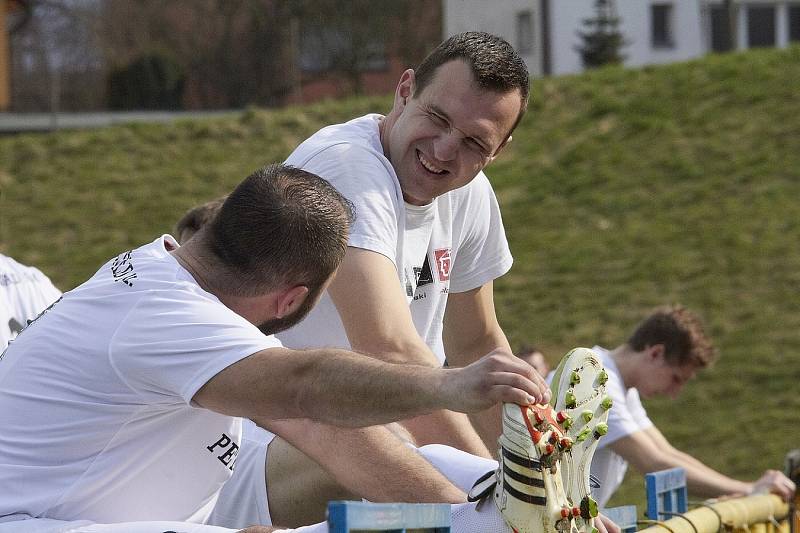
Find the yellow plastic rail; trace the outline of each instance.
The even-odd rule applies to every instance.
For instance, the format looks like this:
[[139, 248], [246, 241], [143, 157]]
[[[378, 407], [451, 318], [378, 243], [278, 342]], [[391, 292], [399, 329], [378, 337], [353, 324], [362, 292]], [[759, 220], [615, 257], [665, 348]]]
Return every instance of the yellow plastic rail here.
[[711, 533], [747, 531], [751, 533], [788, 533], [790, 528], [786, 519], [789, 513], [789, 506], [778, 497], [771, 495], [757, 495], [716, 501], [712, 501], [662, 522], [652, 522], [638, 532], [657, 533]]

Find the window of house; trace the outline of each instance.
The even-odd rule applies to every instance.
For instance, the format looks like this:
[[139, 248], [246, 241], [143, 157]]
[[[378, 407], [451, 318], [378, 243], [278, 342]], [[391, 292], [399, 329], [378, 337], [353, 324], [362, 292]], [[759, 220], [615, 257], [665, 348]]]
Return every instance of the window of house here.
[[534, 36], [533, 33], [533, 16], [531, 11], [522, 11], [517, 13], [516, 20], [516, 48], [518, 53], [522, 55], [530, 55], [533, 51]]
[[673, 6], [671, 3], [651, 4], [651, 26], [652, 46], [655, 48], [672, 48], [675, 46], [673, 32]]
[[731, 28], [731, 21], [728, 9], [721, 5], [710, 6], [711, 42], [711, 49], [715, 52], [725, 52], [730, 50], [734, 47], [731, 41], [732, 37]]
[[307, 31], [301, 34], [299, 54], [299, 65], [304, 72], [316, 73], [338, 68], [343, 64], [356, 64], [358, 70], [363, 72], [368, 71], [383, 70], [388, 68], [388, 62], [385, 41], [376, 36], [370, 39], [365, 46], [356, 47], [351, 36], [340, 30], [329, 28], [311, 28], [315, 31]]
[[800, 5], [789, 5], [789, 15], [788, 19], [789, 29], [788, 33], [790, 41], [800, 41]]
[[776, 40], [775, 6], [748, 6], [747, 11], [747, 15], [748, 47], [768, 47], [775, 46]]

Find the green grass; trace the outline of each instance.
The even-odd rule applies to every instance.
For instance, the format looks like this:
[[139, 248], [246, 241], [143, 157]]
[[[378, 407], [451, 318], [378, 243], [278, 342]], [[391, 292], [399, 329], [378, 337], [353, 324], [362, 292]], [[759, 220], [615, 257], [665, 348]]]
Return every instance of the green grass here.
[[[513, 344], [529, 341], [541, 346], [553, 362], [573, 345], [617, 345], [649, 309], [662, 303], [681, 302], [703, 313], [722, 354], [719, 363], [688, 386], [679, 401], [659, 400], [645, 402], [654, 421], [674, 444], [732, 476], [753, 480], [765, 468], [780, 468], [785, 452], [799, 445], [795, 431], [800, 405], [797, 392], [800, 379], [800, 248], [800, 48], [709, 57], [689, 63], [635, 70], [609, 68], [582, 75], [536, 81], [530, 110], [506, 151], [488, 171], [497, 190], [515, 260], [513, 271], [496, 283], [497, 312]], [[251, 110], [230, 118], [0, 138], [0, 251], [44, 270], [64, 290], [76, 286], [112, 255], [166, 233], [186, 208], [226, 192], [255, 167], [283, 159], [298, 142], [321, 126], [372, 111], [387, 111], [392, 100], [388, 97], [334, 102], [277, 111]], [[643, 503], [642, 477], [631, 475], [611, 504]]]

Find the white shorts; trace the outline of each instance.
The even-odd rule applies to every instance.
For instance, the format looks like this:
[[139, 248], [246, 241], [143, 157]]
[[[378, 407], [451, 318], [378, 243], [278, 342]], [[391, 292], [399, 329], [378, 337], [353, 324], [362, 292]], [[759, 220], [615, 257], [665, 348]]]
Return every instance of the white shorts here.
[[270, 432], [265, 430], [249, 420], [243, 418], [242, 437], [233, 473], [224, 485], [207, 523], [242, 528], [253, 525], [263, 525], [267, 526], [272, 524], [267, 498], [266, 473], [267, 446], [276, 436]]

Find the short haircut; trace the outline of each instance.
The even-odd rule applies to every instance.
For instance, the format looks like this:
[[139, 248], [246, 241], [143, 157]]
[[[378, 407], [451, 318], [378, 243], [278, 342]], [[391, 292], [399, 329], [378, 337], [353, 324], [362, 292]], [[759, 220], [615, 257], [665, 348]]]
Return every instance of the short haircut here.
[[176, 224], [173, 233], [180, 244], [184, 244], [199, 230], [211, 221], [216, 215], [225, 200], [226, 196], [207, 202], [192, 208], [186, 212]]
[[434, 49], [415, 70], [415, 96], [420, 95], [434, 77], [438, 68], [451, 60], [463, 60], [469, 65], [479, 87], [499, 93], [506, 93], [513, 90], [519, 90], [521, 98], [521, 107], [516, 120], [509, 133], [510, 135], [522, 119], [527, 108], [530, 86], [529, 74], [525, 63], [510, 44], [500, 37], [484, 32], [465, 32], [450, 37]]
[[322, 286], [340, 264], [346, 252], [350, 224], [354, 221], [354, 206], [327, 181], [312, 173], [286, 165], [269, 165], [251, 174], [227, 197], [205, 232], [204, 238], [210, 251], [218, 258], [227, 272], [224, 289], [232, 294], [248, 296], [261, 294], [288, 285], [305, 285], [314, 291]]
[[717, 357], [717, 352], [710, 339], [706, 336], [702, 321], [697, 315], [680, 305], [658, 307], [638, 325], [631, 337], [626, 343], [636, 351], [641, 351], [650, 346], [661, 344], [665, 346], [665, 357], [669, 364], [675, 366], [682, 366], [689, 364], [698, 368], [703, 368], [711, 365]]

